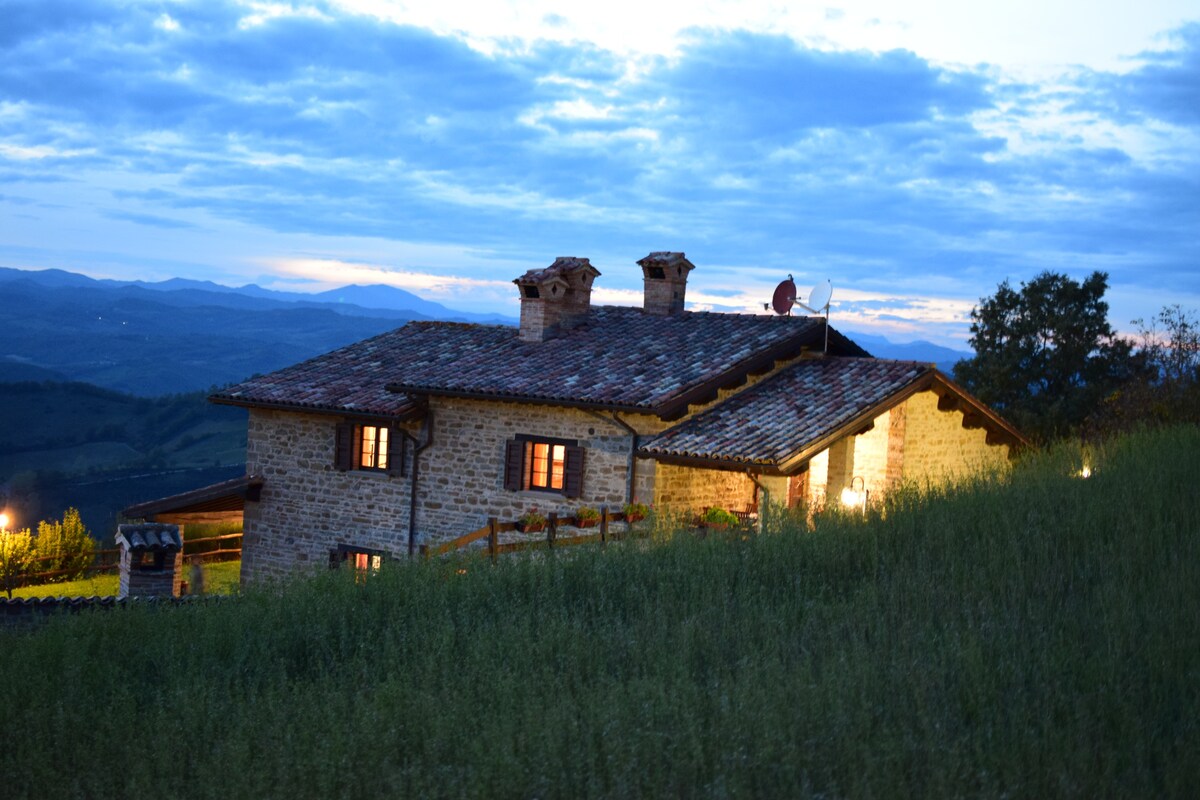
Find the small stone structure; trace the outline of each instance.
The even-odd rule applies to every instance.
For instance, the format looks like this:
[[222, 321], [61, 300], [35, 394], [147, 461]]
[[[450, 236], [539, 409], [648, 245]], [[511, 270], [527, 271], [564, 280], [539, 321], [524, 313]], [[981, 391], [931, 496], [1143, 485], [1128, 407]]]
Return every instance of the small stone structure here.
[[182, 571], [182, 540], [178, 525], [161, 523], [120, 524], [115, 539], [120, 550], [118, 599], [133, 597], [178, 597], [181, 593]]

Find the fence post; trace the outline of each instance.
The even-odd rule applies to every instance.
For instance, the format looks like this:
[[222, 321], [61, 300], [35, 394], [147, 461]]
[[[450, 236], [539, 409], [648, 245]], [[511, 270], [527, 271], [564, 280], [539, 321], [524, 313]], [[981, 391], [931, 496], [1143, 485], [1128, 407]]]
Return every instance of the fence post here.
[[424, 559], [428, 559], [428, 545], [424, 543], [419, 545], [419, 552], [420, 556]]
[[606, 505], [600, 508], [600, 535], [601, 543], [604, 544], [607, 542], [608, 526], [608, 513]]
[[497, 557], [498, 539], [498, 521], [496, 517], [488, 517], [488, 524], [489, 529], [488, 538], [488, 549], [490, 557], [494, 564]]
[[557, 522], [558, 520], [556, 512], [550, 512], [548, 515], [547, 538], [547, 544], [549, 549], [554, 549], [557, 530]]

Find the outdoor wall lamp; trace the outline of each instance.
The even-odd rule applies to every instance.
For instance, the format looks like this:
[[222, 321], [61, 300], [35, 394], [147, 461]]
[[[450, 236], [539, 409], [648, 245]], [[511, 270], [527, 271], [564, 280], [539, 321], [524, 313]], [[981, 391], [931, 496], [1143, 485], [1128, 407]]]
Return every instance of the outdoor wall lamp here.
[[[861, 476], [855, 476], [848, 487], [843, 488], [841, 495], [841, 501], [843, 505], [849, 508], [857, 508], [865, 511], [869, 496], [869, 491], [865, 487], [865, 479]], [[855, 489], [855, 482], [858, 482], [858, 490]]]

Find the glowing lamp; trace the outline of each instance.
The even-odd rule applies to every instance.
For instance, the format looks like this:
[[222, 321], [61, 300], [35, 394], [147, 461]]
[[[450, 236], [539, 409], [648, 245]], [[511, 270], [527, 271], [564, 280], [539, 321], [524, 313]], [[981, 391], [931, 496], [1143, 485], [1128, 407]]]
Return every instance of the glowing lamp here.
[[[857, 508], [865, 511], [866, 506], [869, 496], [869, 491], [865, 489], [865, 479], [860, 476], [855, 476], [848, 487], [843, 488], [841, 495], [841, 501], [843, 505], [849, 508]], [[856, 481], [858, 486], [857, 490], [855, 489]]]
[[0, 530], [6, 530], [9, 524], [10, 519], [7, 513], [0, 512]]

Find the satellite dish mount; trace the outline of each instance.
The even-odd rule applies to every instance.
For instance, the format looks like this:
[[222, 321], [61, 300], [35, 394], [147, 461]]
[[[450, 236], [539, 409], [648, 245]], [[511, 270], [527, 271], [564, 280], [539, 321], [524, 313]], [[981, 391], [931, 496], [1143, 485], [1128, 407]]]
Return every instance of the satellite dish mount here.
[[825, 351], [828, 351], [828, 328], [829, 312], [832, 295], [832, 283], [828, 280], [824, 280], [817, 283], [809, 294], [807, 303], [798, 300], [796, 285], [791, 274], [785, 280], [779, 283], [774, 292], [771, 303], [763, 305], [772, 309], [777, 314], [783, 316], [790, 316], [793, 306], [798, 305], [810, 313], [819, 316], [823, 314], [826, 322], [825, 331]]

